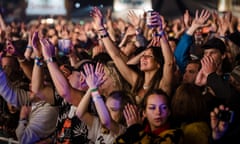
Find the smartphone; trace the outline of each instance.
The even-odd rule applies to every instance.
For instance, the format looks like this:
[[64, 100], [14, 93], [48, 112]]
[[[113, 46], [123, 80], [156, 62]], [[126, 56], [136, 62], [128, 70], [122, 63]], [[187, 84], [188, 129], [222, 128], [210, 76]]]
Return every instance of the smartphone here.
[[153, 28], [157, 27], [157, 25], [153, 25], [151, 24], [157, 21], [156, 19], [152, 20], [151, 18], [154, 13], [154, 11], [153, 10], [149, 10], [148, 12], [147, 10], [146, 23], [149, 28]]
[[233, 121], [234, 113], [233, 111], [228, 111], [220, 110], [217, 116], [217, 117], [219, 120], [231, 123]]
[[72, 43], [70, 39], [59, 39], [58, 42], [58, 53], [61, 55], [68, 55], [70, 52], [70, 48], [71, 50]]

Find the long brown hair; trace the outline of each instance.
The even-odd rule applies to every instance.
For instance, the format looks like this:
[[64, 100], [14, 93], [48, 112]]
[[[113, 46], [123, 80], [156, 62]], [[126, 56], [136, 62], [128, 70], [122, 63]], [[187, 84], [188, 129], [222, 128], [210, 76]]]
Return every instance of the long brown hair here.
[[[160, 68], [158, 68], [157, 72], [156, 72], [151, 80], [151, 81], [148, 91], [150, 91], [154, 89], [157, 89], [162, 78], [163, 72], [164, 61], [163, 56], [161, 49], [161, 47], [150, 47], [147, 49], [151, 49], [151, 50], [153, 54], [154, 58], [160, 66]], [[140, 71], [139, 75], [134, 87], [133, 86], [132, 92], [136, 95], [143, 87], [145, 76], [143, 71]]]

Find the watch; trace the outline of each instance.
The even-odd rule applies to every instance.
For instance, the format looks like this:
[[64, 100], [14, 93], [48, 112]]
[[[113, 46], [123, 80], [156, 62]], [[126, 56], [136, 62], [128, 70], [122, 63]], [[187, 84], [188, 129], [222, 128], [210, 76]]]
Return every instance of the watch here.
[[44, 61], [47, 63], [57, 62], [56, 61], [56, 57], [50, 57]]

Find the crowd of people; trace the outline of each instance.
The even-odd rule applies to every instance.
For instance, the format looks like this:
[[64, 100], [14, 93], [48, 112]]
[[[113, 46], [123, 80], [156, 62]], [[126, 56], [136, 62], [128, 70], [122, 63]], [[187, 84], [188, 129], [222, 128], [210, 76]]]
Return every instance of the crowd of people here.
[[207, 10], [195, 10], [195, 16], [190, 16], [188, 9], [180, 19], [168, 20], [157, 12], [153, 11], [149, 14], [137, 15], [133, 10], [129, 10], [127, 20], [119, 18], [113, 18], [111, 8], [104, 14], [98, 7], [93, 7], [90, 13], [91, 20], [82, 24], [77, 24], [65, 19], [60, 19], [54, 24], [41, 23], [40, 19], [37, 23], [5, 23], [4, 19], [0, 16], [0, 99], [0, 132], [2, 137], [11, 138], [22, 144], [94, 144], [132, 144], [136, 143], [149, 144], [212, 144], [240, 143], [238, 136], [240, 132], [239, 121], [240, 113], [240, 20], [229, 12], [221, 14]]

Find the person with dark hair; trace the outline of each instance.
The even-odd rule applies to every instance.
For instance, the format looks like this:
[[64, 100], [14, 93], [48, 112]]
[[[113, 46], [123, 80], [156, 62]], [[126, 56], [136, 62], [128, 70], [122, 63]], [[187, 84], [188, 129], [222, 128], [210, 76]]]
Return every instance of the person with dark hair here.
[[189, 60], [187, 65], [186, 66], [185, 71], [183, 75], [182, 82], [185, 83], [190, 83], [194, 84], [198, 73], [201, 68], [201, 63], [199, 59], [195, 59], [197, 60]]

